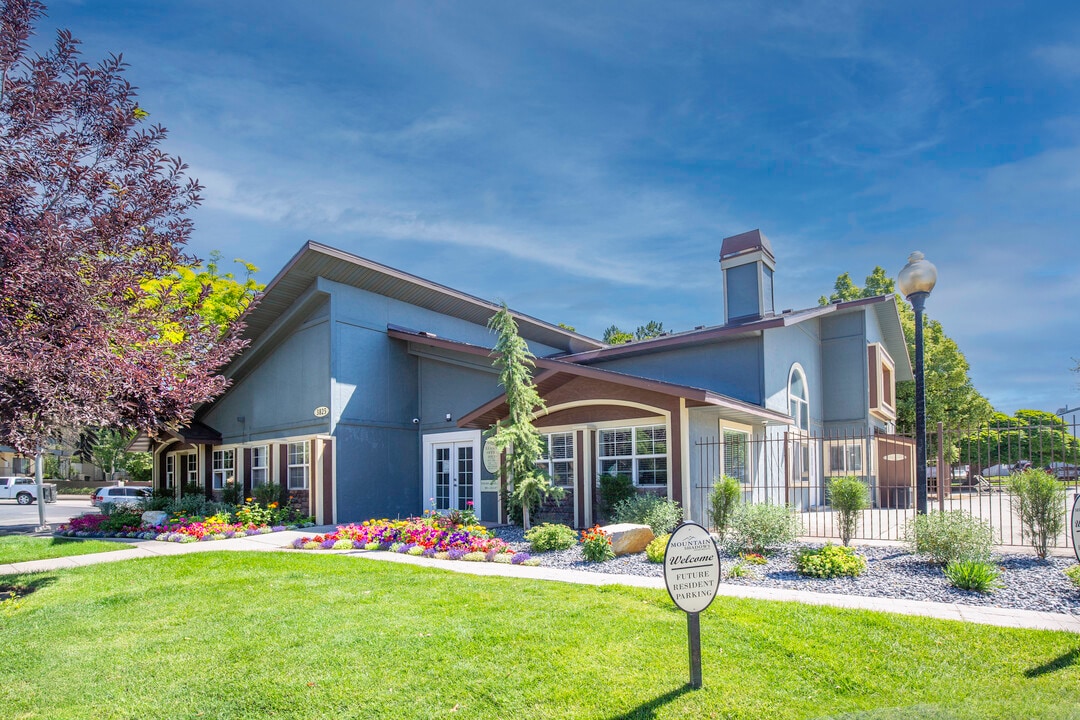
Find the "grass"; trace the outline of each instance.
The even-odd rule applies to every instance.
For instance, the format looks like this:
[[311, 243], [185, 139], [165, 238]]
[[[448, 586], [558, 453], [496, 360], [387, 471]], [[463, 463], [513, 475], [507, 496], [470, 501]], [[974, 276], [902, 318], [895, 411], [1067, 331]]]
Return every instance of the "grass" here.
[[1070, 718], [1080, 709], [1080, 637], [1065, 633], [1017, 630], [825, 607], [719, 598], [701, 617], [704, 688], [689, 692], [685, 615], [674, 608], [665, 591], [470, 576], [344, 556], [211, 552], [4, 578], [25, 587], [18, 605], [0, 611], [0, 707], [5, 717], [28, 718], [608, 718]]
[[13, 535], [9, 536], [0, 536], [0, 563], [11, 563], [121, 550], [131, 547], [121, 543], [94, 540], [87, 540], [64, 538], [53, 538]]

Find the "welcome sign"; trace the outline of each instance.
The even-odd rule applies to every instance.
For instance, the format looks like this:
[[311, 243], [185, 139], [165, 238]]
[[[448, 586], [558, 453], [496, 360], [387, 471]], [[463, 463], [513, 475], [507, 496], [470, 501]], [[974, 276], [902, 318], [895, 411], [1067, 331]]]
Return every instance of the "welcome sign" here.
[[700, 688], [702, 684], [699, 614], [710, 605], [717, 592], [721, 576], [719, 553], [715, 542], [704, 526], [691, 522], [684, 522], [674, 530], [666, 546], [664, 560], [664, 580], [668, 592], [676, 606], [687, 613], [687, 620], [691, 687]]

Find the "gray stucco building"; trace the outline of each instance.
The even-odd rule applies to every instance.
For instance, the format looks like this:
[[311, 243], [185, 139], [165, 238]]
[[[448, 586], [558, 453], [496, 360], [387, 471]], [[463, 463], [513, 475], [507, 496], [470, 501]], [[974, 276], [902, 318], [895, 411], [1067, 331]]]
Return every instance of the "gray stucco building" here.
[[[485, 521], [503, 517], [497, 490], [497, 459], [485, 445], [484, 432], [506, 411], [489, 351], [495, 339], [485, 324], [498, 307], [490, 302], [311, 241], [277, 275], [246, 319], [250, 346], [225, 370], [233, 385], [213, 403], [199, 408], [192, 426], [144, 441], [154, 455], [155, 485], [167, 489], [193, 482], [212, 495], [232, 480], [249, 488], [268, 481], [283, 484], [322, 524], [418, 514], [424, 509], [473, 506]], [[774, 257], [768, 239], [757, 230], [725, 239], [720, 250], [725, 302], [724, 323], [615, 347], [515, 312], [519, 331], [537, 357], [536, 382], [547, 408], [534, 420], [549, 448], [540, 463], [567, 493], [556, 510], [569, 523], [583, 527], [595, 521], [597, 477], [605, 473], [627, 473], [642, 491], [661, 493], [684, 504], [693, 518], [702, 519], [712, 476], [723, 472], [740, 478], [748, 495], [810, 508], [824, 503], [823, 477], [838, 473], [858, 475], [877, 490], [886, 465], [900, 460], [909, 473], [910, 452], [877, 450], [877, 440], [894, 432], [896, 383], [912, 374], [894, 297], [884, 296], [795, 311], [776, 311], [773, 299]]]

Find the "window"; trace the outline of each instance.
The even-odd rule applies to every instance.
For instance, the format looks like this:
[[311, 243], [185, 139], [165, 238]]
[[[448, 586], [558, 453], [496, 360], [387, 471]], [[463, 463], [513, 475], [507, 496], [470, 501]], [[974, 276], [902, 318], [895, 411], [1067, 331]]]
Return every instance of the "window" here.
[[269, 459], [268, 446], [253, 446], [251, 454], [251, 481], [253, 487], [259, 487], [267, 484], [269, 475], [268, 460]]
[[603, 475], [626, 475], [632, 478], [635, 484], [647, 486], [667, 484], [667, 451], [666, 428], [663, 424], [633, 428], [622, 428], [598, 431], [599, 461], [599, 472]]
[[198, 485], [198, 469], [197, 456], [194, 454], [187, 454], [182, 457], [182, 462], [186, 464], [186, 469], [185, 473], [186, 477], [186, 483], [193, 485]]
[[171, 455], [167, 455], [165, 458], [165, 488], [170, 489], [174, 487], [175, 475], [175, 456]]
[[305, 441], [288, 443], [288, 460], [287, 475], [288, 489], [292, 490], [308, 488], [309, 458], [309, 444]]
[[723, 431], [723, 474], [737, 480], [742, 484], [746, 485], [750, 483], [747, 460], [747, 449], [748, 433], [740, 431], [727, 430]]
[[218, 451], [213, 451], [212, 460], [212, 485], [214, 489], [223, 489], [226, 485], [235, 482], [234, 466], [235, 450], [220, 450]]
[[796, 364], [791, 369], [788, 388], [789, 410], [795, 426], [799, 429], [805, 431], [809, 431], [809, 403], [808, 392], [805, 375], [800, 365]]
[[895, 365], [891, 357], [880, 343], [868, 344], [869, 396], [869, 408], [872, 415], [886, 422], [890, 422], [896, 419], [895, 398]]
[[831, 474], [858, 475], [863, 473], [863, 446], [860, 442], [830, 444], [829, 449], [829, 470]]
[[544, 448], [537, 464], [539, 468], [547, 474], [555, 485], [566, 487], [573, 485], [574, 479], [575, 456], [574, 447], [574, 433], [570, 432], [548, 434], [544, 436]]

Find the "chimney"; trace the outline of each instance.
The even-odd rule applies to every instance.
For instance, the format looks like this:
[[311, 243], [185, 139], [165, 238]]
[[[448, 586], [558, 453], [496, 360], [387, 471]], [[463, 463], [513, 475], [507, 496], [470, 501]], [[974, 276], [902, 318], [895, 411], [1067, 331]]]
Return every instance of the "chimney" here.
[[774, 315], [773, 276], [776, 263], [769, 240], [758, 229], [723, 239], [720, 255], [720, 260], [723, 279], [724, 315], [725, 324], [739, 324]]

